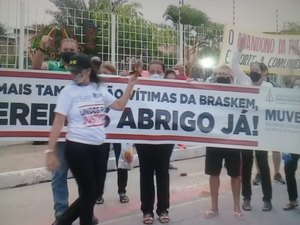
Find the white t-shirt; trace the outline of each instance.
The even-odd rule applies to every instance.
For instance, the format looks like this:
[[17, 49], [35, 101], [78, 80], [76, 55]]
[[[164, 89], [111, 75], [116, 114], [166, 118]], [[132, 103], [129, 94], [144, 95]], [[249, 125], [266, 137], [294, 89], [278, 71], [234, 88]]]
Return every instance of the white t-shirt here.
[[239, 85], [250, 86], [252, 86], [252, 82], [250, 77], [243, 72], [241, 68], [239, 63], [241, 55], [241, 53], [236, 51], [232, 59], [232, 68], [234, 75], [235, 79], [235, 83]]
[[[252, 81], [250, 77], [243, 72], [239, 64], [239, 63], [241, 56], [241, 52], [235, 52], [235, 53], [232, 60], [232, 69], [235, 77], [235, 81], [238, 85], [253, 86], [254, 86]], [[269, 82], [263, 81], [261, 85], [262, 86], [269, 87], [273, 87], [273, 85]]]
[[56, 113], [64, 114], [67, 118], [67, 130], [66, 139], [71, 141], [94, 145], [98, 145], [104, 142], [105, 138], [105, 132], [104, 128], [105, 122], [105, 109], [109, 106], [116, 100], [114, 96], [109, 93], [106, 87], [92, 83], [86, 86], [80, 86], [73, 83], [71, 83], [64, 87], [59, 96], [55, 110]]

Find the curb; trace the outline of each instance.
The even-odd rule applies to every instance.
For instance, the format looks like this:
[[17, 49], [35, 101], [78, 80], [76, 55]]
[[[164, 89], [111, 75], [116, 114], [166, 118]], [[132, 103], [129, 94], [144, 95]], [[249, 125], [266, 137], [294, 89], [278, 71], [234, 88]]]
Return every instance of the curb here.
[[[36, 168], [23, 170], [7, 172], [0, 173], [0, 189], [12, 188], [36, 184], [49, 181], [51, 180], [51, 172], [47, 171], [45, 167]], [[189, 146], [187, 149], [183, 150], [178, 149], [174, 149], [171, 159], [171, 161], [175, 161], [199, 157], [204, 156], [206, 147], [204, 146]], [[114, 157], [110, 157], [108, 163], [108, 171], [112, 171], [116, 170], [115, 159]], [[133, 167], [139, 167], [138, 159], [137, 155], [134, 155], [133, 162]], [[72, 174], [69, 173], [68, 178], [72, 177]]]

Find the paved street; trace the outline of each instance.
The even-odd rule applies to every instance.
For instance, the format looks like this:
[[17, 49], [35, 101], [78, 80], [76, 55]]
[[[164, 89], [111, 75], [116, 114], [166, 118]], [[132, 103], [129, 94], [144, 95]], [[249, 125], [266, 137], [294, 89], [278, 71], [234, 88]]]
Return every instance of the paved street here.
[[[237, 221], [233, 216], [232, 205], [232, 196], [230, 190], [230, 181], [224, 169], [221, 178], [221, 183], [219, 205], [220, 216], [216, 218], [208, 220], [203, 218], [203, 214], [209, 207], [210, 203], [209, 199], [208, 178], [203, 172], [204, 166], [204, 157], [173, 162], [173, 165], [179, 168], [178, 170], [170, 170], [171, 178], [171, 207], [170, 212], [171, 220], [170, 224], [183, 225], [209, 224], [213, 225], [218, 224], [227, 225], [238, 224], [261, 225], [295, 225], [299, 224], [300, 218], [300, 208], [287, 212], [282, 210], [288, 199], [286, 189], [286, 185], [282, 185], [272, 182], [273, 186], [273, 210], [270, 212], [262, 212], [261, 187], [256, 185], [253, 189], [253, 198], [252, 202], [253, 210], [250, 212], [245, 212], [245, 220], [241, 221]], [[40, 184], [0, 190], [0, 225], [50, 225], [53, 221], [52, 199], [50, 182]], [[116, 180], [116, 172], [109, 172], [107, 178], [106, 187], [104, 197], [105, 200], [104, 205], [97, 205], [95, 208], [95, 215], [100, 219], [100, 224], [119, 225], [129, 225], [142, 224], [142, 215], [139, 209], [139, 169], [135, 168], [129, 173], [128, 194], [130, 201], [128, 204], [120, 204], [118, 200]], [[73, 179], [69, 179], [70, 201], [73, 201], [77, 195], [77, 187]], [[72, 224], [79, 225], [78, 220]], [[180, 176], [184, 172], [188, 176]], [[299, 176], [297, 177], [298, 183], [300, 182]], [[157, 219], [154, 224], [159, 224]]]

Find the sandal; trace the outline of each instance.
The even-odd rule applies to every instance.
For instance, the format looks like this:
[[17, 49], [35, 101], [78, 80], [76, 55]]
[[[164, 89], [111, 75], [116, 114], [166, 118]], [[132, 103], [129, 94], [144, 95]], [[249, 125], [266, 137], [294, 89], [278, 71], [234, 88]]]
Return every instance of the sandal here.
[[129, 201], [129, 200], [128, 196], [124, 193], [122, 194], [120, 194], [119, 197], [120, 203], [128, 203]]
[[167, 214], [169, 213], [162, 213], [160, 214], [158, 219], [160, 223], [164, 224], [165, 223], [169, 223], [170, 219], [169, 215]]
[[154, 219], [153, 215], [149, 214], [145, 214], [143, 217], [143, 223], [146, 224], [153, 224], [154, 220]]
[[245, 219], [245, 215], [241, 212], [234, 212], [234, 217], [238, 220], [244, 220]]
[[211, 210], [209, 210], [205, 212], [204, 217], [204, 218], [209, 219], [216, 217], [220, 214], [219, 213]]
[[286, 210], [291, 210], [299, 206], [298, 202], [290, 202], [282, 209], [284, 210], [288, 211]]

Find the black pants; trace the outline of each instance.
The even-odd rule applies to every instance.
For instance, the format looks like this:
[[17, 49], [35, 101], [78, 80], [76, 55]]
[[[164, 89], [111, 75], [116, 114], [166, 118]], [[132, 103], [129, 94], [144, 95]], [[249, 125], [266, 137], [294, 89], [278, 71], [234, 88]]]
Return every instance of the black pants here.
[[[268, 152], [266, 151], [260, 151], [256, 150], [255, 153], [256, 158], [258, 167], [261, 175], [261, 183], [263, 195], [263, 201], [271, 201], [272, 197], [272, 190], [270, 172], [268, 161]], [[243, 196], [245, 200], [251, 200], [252, 193], [251, 184], [251, 179], [253, 163], [253, 150], [243, 150], [241, 151], [242, 157], [242, 196]]]
[[79, 217], [80, 221], [80, 225], [91, 225], [92, 223], [93, 210], [96, 198], [102, 192], [103, 194], [103, 186], [106, 174], [107, 166], [107, 153], [103, 147], [103, 145], [89, 145], [75, 142], [67, 141], [66, 144], [65, 154], [65, 158], [69, 165], [71, 171], [77, 183], [79, 192], [79, 197], [69, 206], [67, 210], [63, 213], [58, 222], [59, 225], [65, 225], [70, 224]]
[[164, 212], [168, 212], [169, 207], [170, 203], [170, 186], [169, 167], [170, 159], [174, 145], [172, 144], [160, 144], [156, 145], [148, 144], [135, 144], [139, 160], [140, 170], [140, 187], [141, 209], [144, 215], [145, 214], [149, 213], [153, 215], [155, 197], [154, 178], [154, 173], [156, 176], [157, 198], [157, 208], [156, 213], [159, 215]]
[[[118, 194], [126, 193], [126, 189], [128, 180], [128, 171], [127, 169], [117, 169], [117, 180], [118, 190]], [[113, 147], [115, 155], [116, 164], [117, 168], [118, 168], [118, 161], [120, 156], [121, 150], [121, 143], [113, 143]], [[110, 143], [104, 143], [104, 147], [109, 154], [110, 148]]]
[[292, 159], [284, 164], [284, 169], [286, 178], [287, 188], [289, 199], [289, 201], [296, 201], [298, 198], [297, 187], [297, 183], [295, 177], [295, 173], [297, 169], [298, 161], [298, 160], [300, 156], [299, 154], [291, 154]]

